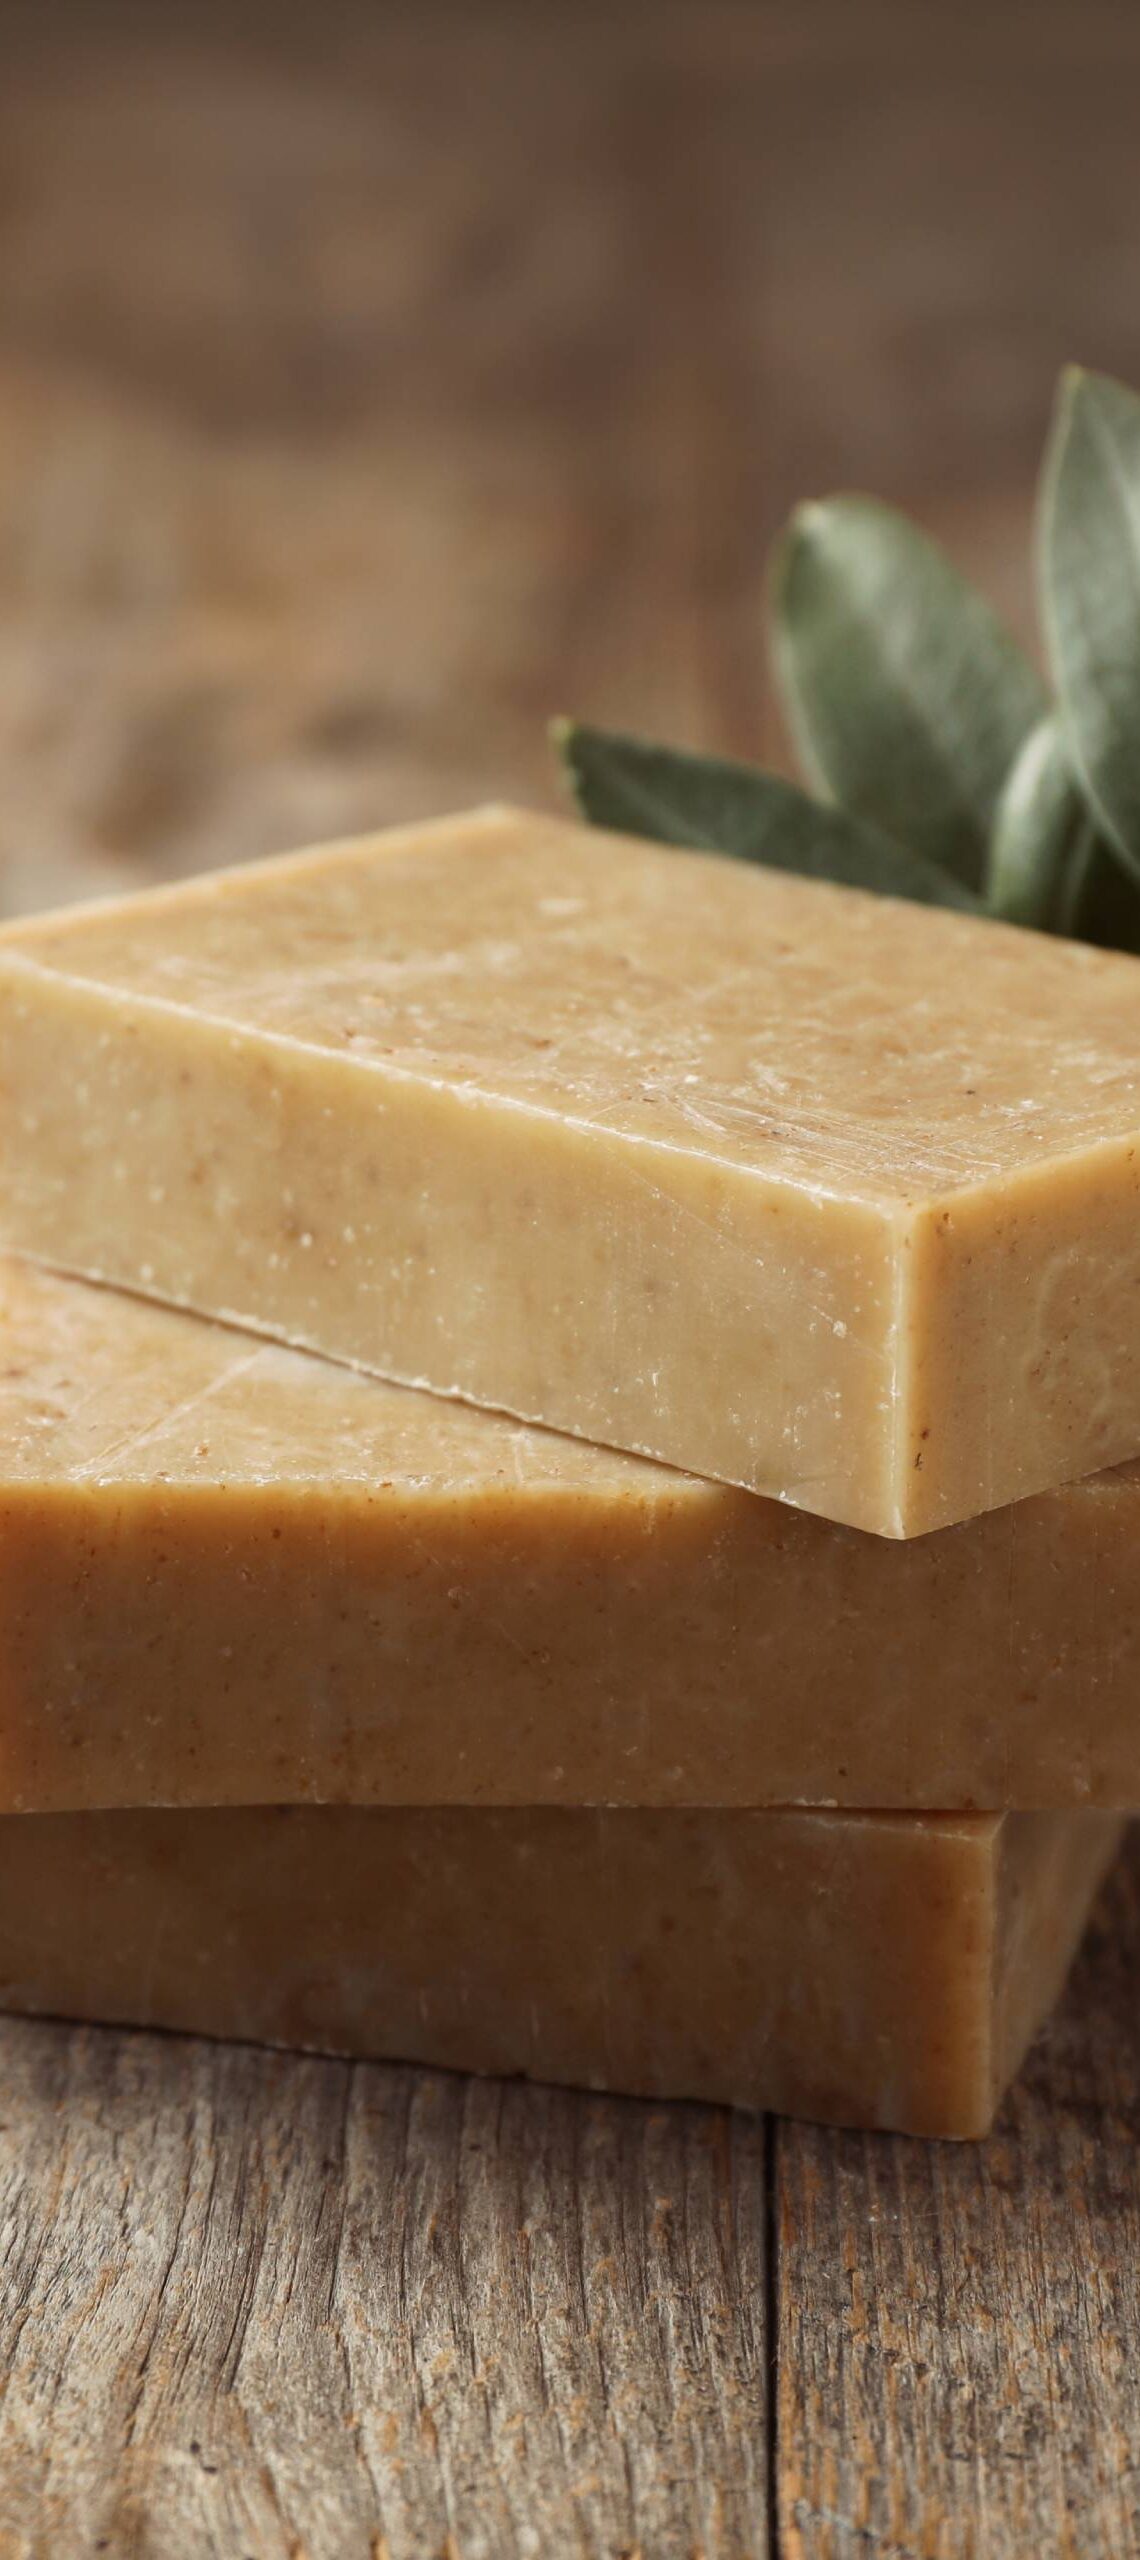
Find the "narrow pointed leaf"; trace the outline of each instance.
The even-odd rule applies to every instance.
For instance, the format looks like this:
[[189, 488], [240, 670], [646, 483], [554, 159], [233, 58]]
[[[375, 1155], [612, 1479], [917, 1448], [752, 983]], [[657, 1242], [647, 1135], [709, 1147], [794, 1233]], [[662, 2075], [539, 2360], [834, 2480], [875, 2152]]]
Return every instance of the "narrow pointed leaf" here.
[[1034, 669], [983, 598], [964, 581], [939, 549], [900, 514], [868, 498], [841, 497], [803, 507], [795, 514], [775, 563], [773, 604], [775, 660], [795, 741], [810, 782], [847, 810], [977, 890], [984, 881], [995, 810], [1011, 765], [1046, 706]]
[[581, 813], [594, 824], [693, 850], [721, 853], [769, 867], [916, 902], [979, 912], [979, 901], [948, 874], [837, 810], [822, 807], [791, 783], [749, 766], [674, 749], [560, 720], [552, 731]]
[[1027, 741], [1011, 773], [998, 810], [991, 853], [988, 905], [991, 913], [1004, 920], [1131, 952], [1140, 951], [1140, 883], [1132, 879], [1098, 830], [1073, 772], [1060, 723], [1055, 717], [1042, 722]]
[[1044, 719], [1030, 734], [1012, 768], [997, 809], [990, 855], [988, 902], [992, 914], [1006, 921], [1046, 930], [1070, 932], [1095, 839], [1095, 828], [1073, 773], [1058, 724], [1052, 717]]
[[1092, 809], [1124, 862], [1140, 880], [1140, 399], [1112, 379], [1072, 368], [1062, 377], [1041, 485], [1040, 562], [1044, 622], [1070, 753]]

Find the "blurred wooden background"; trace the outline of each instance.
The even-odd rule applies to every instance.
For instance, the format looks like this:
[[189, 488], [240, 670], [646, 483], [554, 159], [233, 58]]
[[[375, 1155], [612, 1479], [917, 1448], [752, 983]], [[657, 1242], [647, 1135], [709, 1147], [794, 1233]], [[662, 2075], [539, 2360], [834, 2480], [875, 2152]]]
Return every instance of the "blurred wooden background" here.
[[[1140, 381], [1140, 13], [1127, 4], [926, 7], [909, 0], [542, 5], [116, 6], [109, 0], [0, 6], [0, 906], [30, 906], [495, 795], [553, 797], [545, 721], [564, 708], [745, 754], [782, 752], [765, 680], [762, 584], [767, 546], [796, 497], [855, 483], [909, 505], [1030, 631], [1032, 486], [1057, 366], [1072, 356]], [[765, 2560], [1102, 2560], [1140, 2549], [1140, 1879], [1134, 1868], [1109, 1899], [1074, 1992], [989, 2146], [967, 2153], [599, 2101], [24, 2024], [0, 2031], [0, 2560], [421, 2560]]]
[[909, 0], [543, 6], [327, 0], [318, 8], [11, 0], [0, 14], [0, 852], [9, 901], [34, 904], [87, 880], [181, 870], [492, 795], [549, 796], [545, 720], [567, 708], [748, 754], [778, 747], [765, 697], [762, 580], [768, 544], [797, 495], [861, 484], [914, 509], [1027, 628], [1032, 483], [1057, 367], [1074, 356], [1140, 380], [1139, 13], [1123, 4], [918, 8]]

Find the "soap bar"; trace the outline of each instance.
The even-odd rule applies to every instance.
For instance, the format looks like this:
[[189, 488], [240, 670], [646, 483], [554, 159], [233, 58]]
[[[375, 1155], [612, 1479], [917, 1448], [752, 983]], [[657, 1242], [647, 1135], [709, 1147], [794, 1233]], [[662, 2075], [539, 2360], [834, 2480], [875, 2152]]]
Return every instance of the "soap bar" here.
[[1102, 1815], [918, 1817], [792, 1812], [379, 1810], [280, 1807], [194, 1812], [116, 1812], [0, 1818], [0, 2007], [547, 2079], [651, 2096], [704, 2099], [931, 2135], [980, 2135], [1060, 1985], [1121, 1826]]
[[892, 1537], [912, 1536], [1140, 1453], [1140, 967], [1132, 957], [494, 809], [7, 928], [0, 938], [0, 1240], [53, 1264], [121, 1283], [378, 1371], [640, 1453]]
[[1140, 1806], [1140, 1468], [1134, 1464], [901, 1546], [712, 1483], [371, 1378], [124, 1295], [0, 1260], [0, 1810], [276, 1801], [669, 1805], [821, 1802], [901, 1807]]

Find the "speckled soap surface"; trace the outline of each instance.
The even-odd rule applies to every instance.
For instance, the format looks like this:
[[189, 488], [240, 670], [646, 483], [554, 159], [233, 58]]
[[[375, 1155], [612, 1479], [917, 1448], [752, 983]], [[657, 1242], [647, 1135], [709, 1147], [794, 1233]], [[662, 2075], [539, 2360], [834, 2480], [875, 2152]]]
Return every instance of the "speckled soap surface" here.
[[721, 1485], [386, 1382], [118, 1292], [0, 1261], [0, 1811], [298, 1801], [494, 1805], [1123, 1807], [1140, 1802], [1140, 1467], [1132, 1464], [901, 1545]]
[[971, 2136], [986, 2132], [1005, 2084], [1061, 1986], [1096, 1887], [1121, 1835], [1119, 1822], [1096, 1814], [916, 1817], [812, 1812], [491, 1811], [266, 1807], [233, 1811], [88, 1813], [0, 1818], [0, 2001], [3, 2007], [560, 2081], [669, 2098], [707, 2099], [932, 2135]]
[[0, 1058], [5, 1166], [0, 1228], [9, 1246], [442, 1391], [664, 1460], [893, 1537], [910, 1536], [1140, 1452], [1140, 964], [1127, 958], [494, 808], [10, 929], [0, 939]]

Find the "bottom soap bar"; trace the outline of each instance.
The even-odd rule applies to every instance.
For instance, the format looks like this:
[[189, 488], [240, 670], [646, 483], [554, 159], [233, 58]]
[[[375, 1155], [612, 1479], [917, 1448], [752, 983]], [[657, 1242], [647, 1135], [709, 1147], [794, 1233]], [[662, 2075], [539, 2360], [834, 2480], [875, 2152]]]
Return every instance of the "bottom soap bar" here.
[[979, 2136], [1059, 1988], [1122, 1824], [1101, 1814], [915, 1816], [793, 1811], [495, 1810], [279, 1807], [22, 1816], [0, 1818], [0, 2007], [553, 2080], [653, 2096], [703, 2099], [929, 2135]]

